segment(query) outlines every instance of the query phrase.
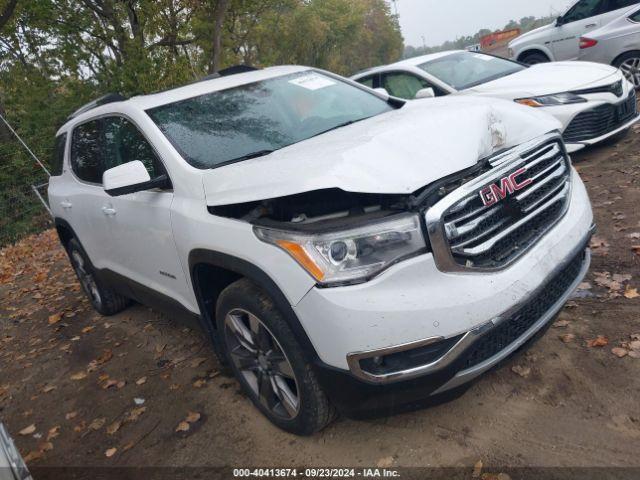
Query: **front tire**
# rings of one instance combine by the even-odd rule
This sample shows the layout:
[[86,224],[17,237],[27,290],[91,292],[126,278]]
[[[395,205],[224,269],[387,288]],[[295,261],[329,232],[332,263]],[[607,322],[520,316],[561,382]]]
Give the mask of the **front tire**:
[[118,294],[103,283],[97,276],[93,267],[86,254],[76,239],[72,238],[67,245],[67,252],[74,270],[84,292],[95,310],[101,314],[107,316],[115,315],[129,306],[131,302],[128,298]]
[[522,57],[521,62],[530,65],[534,65],[542,63],[547,63],[551,60],[544,54],[540,52],[531,52],[533,53],[526,54]]
[[623,74],[634,86],[636,90],[640,90],[640,51],[632,51],[624,54],[619,57],[613,62],[613,66],[621,70]]
[[216,312],[217,329],[222,341],[225,357],[245,393],[253,403],[270,421],[283,430],[299,435],[310,435],[323,429],[333,419],[334,411],[318,382],[311,366],[307,362],[303,351],[285,320],[268,295],[248,279],[241,279],[230,285],[221,293],[217,303]]

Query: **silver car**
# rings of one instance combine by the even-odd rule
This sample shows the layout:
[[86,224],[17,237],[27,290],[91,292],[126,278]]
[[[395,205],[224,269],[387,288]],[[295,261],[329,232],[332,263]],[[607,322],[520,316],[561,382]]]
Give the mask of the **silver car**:
[[624,74],[634,85],[636,89],[640,89],[640,6],[630,13],[624,15],[585,36],[580,39],[580,53],[579,60],[610,64],[621,69]]
[[33,480],[21,456],[3,424],[0,422],[0,480]]

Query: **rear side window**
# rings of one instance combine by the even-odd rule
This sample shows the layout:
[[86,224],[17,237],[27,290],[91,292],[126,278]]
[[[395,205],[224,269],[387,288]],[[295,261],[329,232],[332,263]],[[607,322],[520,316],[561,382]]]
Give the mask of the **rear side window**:
[[64,157],[67,135],[68,134],[64,133],[57,137],[56,136],[53,154],[50,165],[51,169],[51,176],[58,176],[62,174]]
[[636,12],[629,17],[630,20],[637,23],[640,23],[640,10]]
[[100,131],[100,120],[95,120],[79,125],[74,129],[72,137],[71,158],[71,165],[74,172],[79,179],[88,182],[101,184],[104,168],[102,163]]
[[104,154],[105,170],[133,161],[138,160],[144,164],[152,179],[157,177],[165,173],[163,166],[157,157],[153,149],[146,139],[134,124],[122,117],[110,117],[105,119],[103,124],[104,130],[105,149]]
[[360,83],[370,88],[374,88],[374,76],[368,76],[370,77],[366,77],[356,80]]

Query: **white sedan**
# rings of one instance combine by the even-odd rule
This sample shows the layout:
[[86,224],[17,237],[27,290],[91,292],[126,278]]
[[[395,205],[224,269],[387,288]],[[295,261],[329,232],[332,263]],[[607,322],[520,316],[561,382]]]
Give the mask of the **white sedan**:
[[584,62],[560,62],[540,64],[529,66],[487,54],[463,51],[448,51],[404,60],[396,63],[367,70],[352,77],[355,81],[375,89],[384,89],[390,95],[409,100],[434,96],[455,95],[478,95],[512,100],[518,103],[543,110],[558,119],[563,124],[563,136],[570,153],[602,141],[625,131],[640,119],[637,109],[635,88],[624,77],[620,71],[610,66]]

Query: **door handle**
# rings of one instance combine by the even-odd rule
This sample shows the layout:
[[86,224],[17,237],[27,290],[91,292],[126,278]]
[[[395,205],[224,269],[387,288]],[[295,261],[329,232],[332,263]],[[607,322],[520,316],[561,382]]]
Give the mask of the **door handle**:
[[62,201],[61,200],[60,205],[65,210],[73,208],[72,207],[72,203],[66,200]]
[[597,26],[597,24],[593,23],[594,24],[590,24],[586,25],[586,28],[593,28]]
[[115,216],[117,212],[116,213],[116,209],[111,206],[103,206],[102,209],[103,214],[104,214],[107,216]]

